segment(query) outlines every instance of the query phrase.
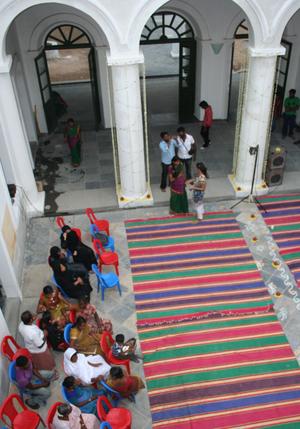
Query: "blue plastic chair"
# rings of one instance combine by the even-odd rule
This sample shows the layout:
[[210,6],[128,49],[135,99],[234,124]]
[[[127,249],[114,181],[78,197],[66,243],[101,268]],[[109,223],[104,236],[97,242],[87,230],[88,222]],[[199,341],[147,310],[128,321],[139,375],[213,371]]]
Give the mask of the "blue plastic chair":
[[[105,245],[103,245],[103,248],[106,250],[110,249],[113,253],[115,251],[115,247],[114,240],[111,236],[107,236],[108,240],[108,243]],[[95,239],[97,238],[96,234],[100,232],[98,228],[95,224],[91,224],[90,227],[90,233],[93,239]]]
[[54,275],[52,275],[51,280],[52,282],[57,288],[60,292],[63,297],[63,298],[68,299],[66,300],[73,299],[67,295],[63,290],[60,285],[56,282]]
[[112,288],[116,286],[118,289],[120,296],[122,295],[121,288],[118,276],[114,273],[113,272],[107,273],[101,273],[98,268],[97,265],[93,264],[92,267],[93,272],[96,274],[97,278],[97,291],[98,293],[101,287],[101,298],[103,302],[104,300],[104,295],[105,289],[107,289]]
[[107,422],[102,422],[100,426],[100,429],[112,429],[111,425]]
[[69,323],[65,326],[64,331],[64,339],[66,343],[70,345],[70,332],[73,326],[73,324],[71,323]]
[[112,403],[114,407],[117,407],[119,403],[122,399],[122,397],[119,392],[115,390],[108,385],[106,384],[104,380],[99,381],[104,389],[104,390],[108,397],[109,396]]

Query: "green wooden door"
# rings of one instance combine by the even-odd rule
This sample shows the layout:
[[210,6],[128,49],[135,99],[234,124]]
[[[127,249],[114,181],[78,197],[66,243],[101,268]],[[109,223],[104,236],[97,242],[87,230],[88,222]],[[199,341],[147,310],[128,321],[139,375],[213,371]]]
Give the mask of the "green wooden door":
[[196,41],[189,39],[187,40],[181,39],[180,43],[179,62],[179,122],[189,122],[194,120],[195,96],[195,88],[196,66]]
[[92,95],[94,111],[95,123],[95,128],[97,131],[100,127],[101,119],[100,109],[99,94],[97,80],[97,71],[95,61],[95,56],[94,49],[93,46],[90,50],[88,57],[90,73],[90,78]]
[[48,131],[49,134],[54,131],[57,125],[57,120],[54,102],[52,94],[51,84],[49,74],[46,56],[44,51],[36,57],[35,60],[36,67],[38,78],[41,95],[45,114]]

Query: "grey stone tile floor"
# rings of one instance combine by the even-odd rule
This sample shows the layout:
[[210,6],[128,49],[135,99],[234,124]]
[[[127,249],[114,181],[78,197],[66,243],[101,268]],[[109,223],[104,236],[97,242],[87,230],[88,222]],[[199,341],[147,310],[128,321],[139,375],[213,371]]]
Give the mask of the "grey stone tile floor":
[[[88,205],[98,209],[102,206],[116,207],[118,201],[110,195],[107,200],[106,193],[115,195],[115,184],[111,137],[111,133],[108,129],[99,131],[83,130],[82,161],[80,168],[73,168],[70,164],[70,157],[68,147],[64,142],[62,133],[53,134],[40,143],[37,160],[37,175],[44,183],[46,194],[46,200],[45,209],[47,213],[54,213],[60,211],[69,211],[73,200],[76,204],[76,209],[82,209]],[[178,125],[176,111],[177,78],[159,79],[147,79],[149,146],[149,156],[151,185],[154,190],[155,202],[159,202],[161,198],[155,190],[159,187],[161,171],[159,143],[161,130],[167,130],[175,136]],[[210,177],[217,185],[223,182],[224,187],[220,187],[219,196],[231,196],[231,188],[226,176],[231,173],[235,132],[235,117],[236,101],[239,82],[239,77],[237,73],[233,76],[231,117],[230,121],[215,121],[211,131],[211,146],[205,151],[199,150],[202,143],[200,135],[200,126],[198,122],[185,124],[187,131],[193,135],[198,147],[197,161],[202,161],[207,165]],[[296,189],[293,173],[299,172],[300,158],[300,145],[293,145],[293,141],[289,137],[282,141],[280,132],[281,124],[277,123],[277,129],[271,136],[271,145],[284,145],[287,150],[287,156],[284,183],[284,189]],[[81,91],[82,104],[88,103],[84,96],[85,92]],[[170,116],[175,115],[175,120],[170,120]],[[214,191],[212,197],[217,196]]]
[[[258,268],[273,300],[275,310],[294,353],[300,364],[300,338],[299,334],[300,322],[300,292],[289,270],[279,255],[277,246],[272,239],[271,235],[255,205],[250,203],[242,203],[234,209],[242,231],[255,260]],[[92,301],[96,306],[100,315],[112,319],[115,334],[122,331],[126,336],[138,336],[136,328],[136,317],[130,266],[124,221],[130,219],[164,216],[168,214],[168,206],[119,211],[119,210],[97,215],[109,219],[111,226],[111,233],[115,240],[120,260],[120,276],[122,288],[122,298],[113,290],[106,292],[104,304],[96,293],[95,277],[91,276],[91,282],[93,286]],[[16,300],[12,300],[9,313],[6,317],[12,334],[16,333],[19,318],[15,316],[26,309],[35,311],[39,295],[43,286],[50,282],[51,271],[47,264],[48,251],[51,246],[58,244],[59,231],[55,223],[55,219],[50,217],[32,218],[29,224],[27,232],[27,239],[23,277],[23,301],[19,307]],[[152,427],[148,396],[146,389],[138,394],[136,405],[124,400],[121,405],[127,407],[132,411],[133,419],[132,429],[148,429]],[[88,229],[89,225],[87,217],[83,215],[72,215],[64,217],[67,224],[81,228],[84,242],[90,244]],[[230,209],[232,201],[210,202],[205,204],[206,211],[217,211]],[[61,400],[60,387],[63,377],[63,371],[61,371],[60,379],[52,384],[52,396],[48,402],[49,406],[57,400]],[[132,363],[132,372],[144,378],[142,365]],[[61,369],[62,354],[55,353],[58,369]],[[49,407],[40,409],[41,416],[45,417]],[[280,262],[279,268],[275,268],[271,263],[275,260]],[[256,218],[252,219],[250,214],[255,214]],[[276,292],[280,292],[280,296],[276,298]],[[252,241],[253,237],[257,238],[256,242]]]

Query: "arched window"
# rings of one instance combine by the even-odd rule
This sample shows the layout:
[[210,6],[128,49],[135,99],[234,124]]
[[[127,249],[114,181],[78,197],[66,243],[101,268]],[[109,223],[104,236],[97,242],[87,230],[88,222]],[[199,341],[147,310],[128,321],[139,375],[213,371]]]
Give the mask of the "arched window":
[[143,30],[140,43],[143,44],[164,43],[168,43],[177,42],[183,39],[194,39],[194,33],[192,28],[188,22],[181,16],[177,14],[170,12],[158,12],[153,14],[146,24]]
[[71,25],[63,25],[55,28],[47,35],[45,42],[45,49],[63,49],[82,48],[91,47],[91,43],[89,38],[85,32],[79,28],[75,26]]
[[239,25],[236,30],[234,35],[235,39],[249,39],[249,28],[248,24],[246,20],[243,20]]

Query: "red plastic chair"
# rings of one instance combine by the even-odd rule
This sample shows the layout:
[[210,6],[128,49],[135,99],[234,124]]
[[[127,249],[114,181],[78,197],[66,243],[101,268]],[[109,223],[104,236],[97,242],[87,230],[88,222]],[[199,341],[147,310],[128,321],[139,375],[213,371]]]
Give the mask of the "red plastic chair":
[[[114,342],[114,340],[111,334],[107,331],[103,331],[100,342],[101,348],[105,355],[108,362],[109,363],[113,365],[121,366],[125,366],[128,373],[129,375],[130,373],[130,360],[128,359],[118,359],[112,355],[111,347]],[[110,344],[111,346],[108,345]]]
[[131,414],[130,410],[120,407],[113,408],[106,396],[102,395],[97,399],[97,412],[100,419],[109,423],[113,429],[130,429],[132,420]]
[[74,310],[70,310],[69,315],[69,319],[72,324],[74,324],[76,320],[76,311]]
[[58,406],[64,404],[61,402],[57,402],[53,404],[48,411],[48,412],[46,420],[47,427],[48,429],[52,429],[53,427],[52,425],[55,414]]
[[93,245],[95,252],[98,256],[98,265],[101,272],[102,270],[102,265],[114,265],[116,273],[119,277],[119,271],[118,266],[119,268],[119,261],[118,254],[115,252],[109,252],[105,251],[104,247],[99,239],[94,239],[93,241]]
[[5,336],[2,341],[1,344],[1,353],[11,361],[12,361],[14,356],[17,351],[21,349],[21,348],[19,345],[12,336]]
[[[60,216],[56,218],[56,222],[57,226],[61,229],[65,224],[64,218],[61,216]],[[82,235],[81,230],[78,228],[73,227],[73,228],[70,229],[75,232],[80,241],[81,241]]]
[[108,236],[110,235],[109,226],[109,221],[104,219],[101,220],[96,218],[94,211],[90,208],[86,208],[86,213],[89,219],[91,224],[95,224],[98,228],[101,231],[105,231]]
[[6,398],[1,407],[0,412],[0,419],[9,427],[15,429],[34,429],[38,428],[39,424],[42,423],[46,427],[44,422],[41,417],[37,413],[30,410],[26,407],[22,401],[20,395],[13,394]]

